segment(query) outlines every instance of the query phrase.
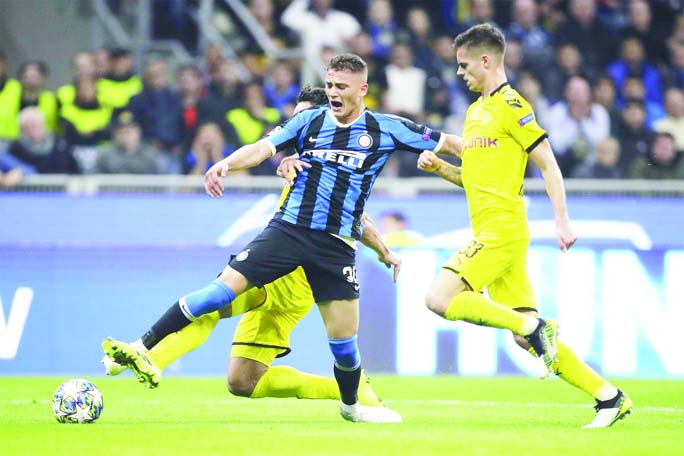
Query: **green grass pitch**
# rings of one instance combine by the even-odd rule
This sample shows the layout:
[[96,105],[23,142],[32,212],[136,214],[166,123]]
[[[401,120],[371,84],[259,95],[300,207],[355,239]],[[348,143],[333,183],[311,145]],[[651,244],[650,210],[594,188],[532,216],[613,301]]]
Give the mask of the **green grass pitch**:
[[609,429],[583,430],[579,428],[593,417],[591,401],[583,394],[560,381],[516,377],[479,379],[444,376],[421,378],[373,376],[373,386],[385,402],[403,415],[404,424],[356,424],[345,422],[338,415],[336,402],[288,399],[266,399],[252,400],[233,397],[226,392],[224,380],[219,378],[165,378],[157,390],[145,390],[129,374],[118,378],[90,378],[104,394],[104,411],[98,422],[87,425],[60,424],[51,416],[50,399],[57,386],[69,378],[17,377],[0,377],[0,455],[211,455],[417,455],[680,455],[684,454],[684,381],[626,380],[615,381],[634,399],[635,412]]

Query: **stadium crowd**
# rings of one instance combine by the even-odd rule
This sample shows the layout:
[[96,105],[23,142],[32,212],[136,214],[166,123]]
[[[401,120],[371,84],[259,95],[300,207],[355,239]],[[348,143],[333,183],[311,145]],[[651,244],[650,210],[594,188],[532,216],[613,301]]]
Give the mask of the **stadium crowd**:
[[[365,101],[368,108],[394,113],[448,132],[459,133],[473,95],[456,76],[457,66],[452,42],[455,35],[475,24],[489,22],[503,29],[508,41],[505,64],[509,82],[533,105],[539,122],[547,131],[565,177],[596,178],[684,179],[684,2],[675,0],[444,0],[417,1],[385,0],[245,0],[248,9],[266,33],[282,48],[301,47],[306,58],[269,61],[247,32],[233,42],[249,75],[241,74],[235,62],[224,57],[216,44],[206,45],[194,64],[179,64],[154,57],[144,62],[139,76],[130,50],[119,48],[82,51],[72,57],[73,81],[54,90],[47,87],[48,67],[41,61],[27,61],[16,70],[8,68],[6,55],[0,49],[0,188],[17,185],[24,175],[35,173],[64,173],[203,174],[211,165],[244,144],[254,142],[291,115],[295,98],[308,69],[306,62],[326,61],[343,50],[363,56],[369,67],[369,93]],[[428,176],[417,170],[415,154],[395,154],[385,167],[384,176]],[[250,172],[272,176],[281,157],[277,155]],[[531,167],[528,176],[537,175]]]

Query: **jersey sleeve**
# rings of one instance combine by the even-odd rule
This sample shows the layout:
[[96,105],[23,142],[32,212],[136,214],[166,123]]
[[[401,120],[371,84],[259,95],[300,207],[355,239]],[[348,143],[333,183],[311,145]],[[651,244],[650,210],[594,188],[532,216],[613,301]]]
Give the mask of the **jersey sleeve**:
[[518,95],[514,97],[505,96],[504,98],[509,108],[506,112],[508,130],[513,138],[525,151],[529,153],[548,136],[546,132],[537,122],[534,111],[528,102]]
[[272,130],[264,139],[269,145],[272,154],[281,151],[293,148],[296,149],[301,133],[310,120],[312,110],[306,110],[297,114],[287,121]]
[[416,153],[420,153],[426,150],[436,152],[440,150],[444,141],[445,137],[441,132],[433,130],[426,126],[418,124],[399,116],[386,116],[387,121],[384,125],[387,129],[394,142],[397,149],[404,150]]

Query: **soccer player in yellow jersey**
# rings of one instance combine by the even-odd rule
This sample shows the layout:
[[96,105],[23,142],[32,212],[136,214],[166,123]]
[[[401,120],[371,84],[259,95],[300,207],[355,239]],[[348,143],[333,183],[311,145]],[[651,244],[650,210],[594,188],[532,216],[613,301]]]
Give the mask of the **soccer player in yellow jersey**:
[[[181,330],[167,336],[146,353],[143,346],[137,343],[127,344],[116,341],[118,351],[132,355],[124,366],[105,356],[103,360],[108,375],[117,375],[129,367],[151,387],[156,387],[160,380],[162,371],[175,360],[202,345],[217,324],[220,318],[242,315],[234,336],[228,372],[228,388],[232,394],[252,398],[275,397],[291,397],[315,399],[341,399],[336,379],[306,373],[289,366],[271,366],[274,359],[289,354],[289,334],[314,305],[312,291],[302,268],[298,267],[291,273],[261,288],[254,288],[234,300],[230,309],[224,309],[202,316]],[[394,281],[399,273],[400,260],[392,251],[386,248],[374,223],[368,216],[364,215],[362,222],[364,226],[363,243],[377,252],[379,260],[389,267],[394,267]],[[295,113],[313,106],[328,103],[324,89],[305,87],[298,96]],[[359,388],[359,401],[362,405],[376,406],[381,404],[366,379],[361,381]],[[289,187],[284,187],[277,208],[281,205],[288,193]],[[146,356],[135,356],[136,350]],[[145,367],[139,363],[149,363]]]
[[[503,64],[505,40],[501,32],[490,24],[476,25],[457,36],[454,43],[458,65],[458,73],[470,90],[483,94],[469,108],[466,115],[460,153],[463,166],[459,169],[437,158],[433,152],[424,152],[419,159],[418,167],[465,187],[474,239],[452,256],[440,271],[426,299],[427,308],[449,320],[462,320],[476,324],[512,330],[518,345],[534,354],[542,356],[546,365],[564,380],[593,396],[597,401],[595,418],[585,428],[607,427],[631,412],[632,402],[626,395],[600,376],[576,356],[569,347],[556,339],[556,323],[538,317],[534,295],[526,268],[528,246],[530,237],[523,195],[523,178],[528,156],[541,170],[554,211],[557,245],[564,252],[575,243],[577,237],[570,226],[562,177],[544,130],[538,124],[531,106],[507,82]],[[486,286],[489,297],[481,293]]]

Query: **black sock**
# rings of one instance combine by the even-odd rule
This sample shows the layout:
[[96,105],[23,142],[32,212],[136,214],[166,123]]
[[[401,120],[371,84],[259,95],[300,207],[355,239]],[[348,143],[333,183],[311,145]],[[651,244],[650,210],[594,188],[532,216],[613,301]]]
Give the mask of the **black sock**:
[[141,338],[143,344],[149,351],[160,341],[168,335],[172,333],[180,330],[186,326],[191,322],[183,313],[178,302],[175,302],[162,316]]
[[355,404],[358,400],[358,389],[360,380],[361,370],[360,366],[354,370],[350,371],[339,369],[337,365],[334,365],[334,375],[339,386],[342,402],[348,405]]

